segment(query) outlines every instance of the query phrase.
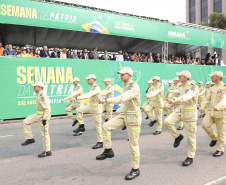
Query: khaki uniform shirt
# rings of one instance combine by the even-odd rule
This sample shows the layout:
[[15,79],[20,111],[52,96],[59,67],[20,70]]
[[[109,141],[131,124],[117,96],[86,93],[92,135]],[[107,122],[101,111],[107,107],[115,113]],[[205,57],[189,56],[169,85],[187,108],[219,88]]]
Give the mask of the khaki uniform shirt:
[[98,104],[98,100],[101,99],[101,90],[99,86],[95,83],[95,84],[91,86],[90,92],[89,92],[78,97],[77,96],[77,100],[82,100],[88,98],[89,98],[89,106],[91,107],[92,111],[99,113],[102,113],[102,104]]
[[37,110],[37,114],[41,116],[41,114],[44,120],[50,120],[51,115],[51,111],[50,102],[48,96],[41,91],[41,92],[37,94],[36,106]]
[[181,117],[182,121],[196,121],[197,119],[197,111],[198,93],[198,88],[195,86],[190,85],[189,81],[188,83],[184,84],[183,85],[179,87],[178,91],[179,93],[179,97],[173,99],[180,104],[178,108],[174,111],[179,112],[177,111],[181,112]]
[[152,90],[153,91],[149,93],[145,96],[150,98],[150,102],[153,107],[163,107],[164,103],[163,104],[163,100],[164,86],[160,84],[158,85],[153,86]]
[[199,92],[198,97],[200,98],[204,98],[205,96],[205,87],[202,86],[201,89],[199,86],[198,90],[199,88]]
[[[72,98],[73,98],[83,95],[83,89],[81,85],[80,84],[76,86],[73,93],[66,98],[64,100],[66,101],[71,99]],[[84,101],[82,100],[75,100],[73,104],[73,106],[78,107],[82,106],[83,104],[84,106]],[[72,102],[70,101],[68,102],[69,106]]]
[[164,100],[168,97],[170,97],[172,94],[173,93],[169,90],[174,90],[174,86],[169,86],[167,89],[167,91],[165,95]]
[[110,98],[106,99],[106,102],[117,104],[119,104],[123,102],[123,111],[122,109],[124,116],[125,122],[129,124],[130,125],[141,125],[141,119],[140,100],[140,89],[138,85],[139,84],[137,84],[131,80],[130,82],[124,84],[123,94],[113,98]]
[[[203,109],[209,104],[210,104],[210,108],[208,112],[209,115],[216,118],[223,118],[225,113],[224,113],[226,106],[225,107],[226,88],[223,83],[222,81],[220,84],[215,84],[214,86],[210,87],[210,90],[209,90],[207,95],[202,105],[202,109]],[[219,111],[213,111],[214,106],[215,107],[219,109]]]

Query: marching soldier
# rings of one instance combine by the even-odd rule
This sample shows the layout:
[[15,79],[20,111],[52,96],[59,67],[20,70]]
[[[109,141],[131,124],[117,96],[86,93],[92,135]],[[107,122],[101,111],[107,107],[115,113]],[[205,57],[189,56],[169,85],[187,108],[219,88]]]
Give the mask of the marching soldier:
[[[108,103],[104,103],[103,106],[103,112],[102,117],[105,121],[106,122],[112,118],[112,116],[114,104]],[[105,98],[113,98],[114,96],[114,91],[113,86],[112,88],[110,84],[110,80],[111,79],[107,78],[104,80],[102,81],[104,82],[106,87],[105,91],[101,93],[101,97],[105,96]],[[108,112],[107,113],[107,115],[105,115],[104,111]]]
[[[216,71],[212,74],[210,74],[212,80],[215,84],[215,85],[211,87],[209,92],[206,97],[200,109],[200,113],[203,113],[203,111],[209,103],[210,107],[208,112],[204,118],[202,124],[203,129],[205,130],[208,135],[212,140],[210,144],[210,148],[216,145],[217,142],[217,151],[212,155],[215,157],[219,157],[224,154],[224,150],[226,145],[225,139],[226,123],[226,117],[225,113],[226,107],[224,103],[225,102],[226,92],[226,87],[225,87],[223,82],[222,81],[223,77],[223,73],[220,71]],[[216,124],[217,132],[216,134],[213,129],[211,127],[214,123]]]
[[85,132],[84,122],[83,117],[83,113],[91,113],[93,117],[97,133],[97,144],[92,147],[94,149],[102,148],[103,146],[103,140],[101,124],[102,118],[101,116],[102,112],[102,105],[98,104],[98,101],[101,97],[101,90],[99,86],[95,83],[96,79],[96,77],[94,74],[90,74],[86,79],[88,83],[91,87],[90,92],[87,93],[77,97],[71,99],[71,101],[79,100],[83,100],[87,98],[89,98],[89,105],[85,105],[76,109],[77,119],[79,123],[79,127],[76,129],[72,131],[75,132],[74,136],[78,136],[81,135],[82,132]]
[[[170,95],[169,99],[172,99],[180,96],[179,91],[178,91],[180,86],[179,83],[179,78],[177,77],[176,76],[173,80],[174,85],[173,88],[174,86],[173,90],[169,90],[169,93],[171,93],[171,97]],[[167,103],[168,106],[172,106],[175,111],[176,108],[180,108],[179,107],[180,104],[175,102],[174,104],[169,104],[167,101],[168,105]],[[179,128],[178,126],[177,130],[183,130],[183,121],[179,121]]]
[[111,136],[111,131],[115,129],[120,128],[127,125],[127,131],[129,139],[130,148],[131,154],[131,162],[132,170],[125,177],[126,180],[131,180],[138,176],[139,176],[140,172],[139,167],[140,155],[139,150],[139,146],[138,142],[140,133],[141,122],[140,99],[140,89],[138,85],[134,82],[133,82],[131,78],[133,74],[133,70],[129,67],[124,67],[121,71],[116,72],[121,75],[121,79],[124,83],[124,93],[116,97],[112,98],[103,99],[99,100],[99,103],[103,103],[107,102],[115,104],[124,103],[123,109],[123,113],[121,113],[107,122],[103,124],[104,148],[104,152],[100,155],[95,158],[98,160],[103,160],[107,158],[111,158],[114,157],[114,153],[112,149]]
[[83,89],[81,85],[79,84],[80,80],[80,79],[76,77],[73,81],[72,81],[75,86],[74,92],[71,95],[61,101],[64,102],[70,100],[67,105],[67,109],[66,107],[65,111],[67,114],[67,116],[73,120],[73,122],[72,126],[75,126],[77,124],[78,120],[77,121],[76,116],[73,115],[72,111],[75,110],[80,107],[84,105],[84,101],[82,100],[77,100],[73,102],[75,103],[72,103],[71,98],[72,98],[83,95]]
[[[210,94],[210,88],[211,88],[213,84],[212,81],[209,81],[205,84],[207,84],[207,88],[205,90],[205,99],[207,96],[209,92]],[[203,113],[206,114],[207,110],[207,107],[209,110],[209,106],[210,104],[209,103],[207,104],[205,109],[203,109]]]
[[[151,92],[146,94],[145,96],[147,100],[150,99],[150,104],[147,105],[144,110],[145,114],[148,115],[148,116],[151,121],[149,124],[150,128],[151,127],[157,122],[157,128],[155,132],[152,134],[157,135],[161,134],[162,124],[162,120],[163,104],[163,100],[164,86],[159,83],[160,79],[160,77],[156,76],[152,79],[155,85],[152,89],[152,91]],[[153,114],[153,110],[154,110],[157,120],[155,120],[155,118]]]
[[188,156],[182,164],[184,166],[188,166],[193,163],[193,159],[195,155],[196,147],[196,133],[197,127],[196,123],[197,119],[197,109],[198,93],[198,89],[190,84],[189,80],[191,77],[191,73],[188,71],[183,71],[179,73],[176,73],[179,77],[180,82],[182,82],[182,86],[180,87],[178,91],[180,95],[181,96],[169,100],[170,105],[176,103],[174,102],[180,103],[180,107],[179,107],[171,114],[165,119],[164,123],[166,127],[169,132],[175,139],[174,145],[173,145],[175,148],[179,146],[181,141],[184,137],[174,126],[174,124],[180,121],[183,121],[187,136],[188,141],[187,142]]
[[[151,80],[150,80],[146,83],[148,83],[149,87],[146,92],[146,93],[150,93],[152,90],[153,85],[153,81]],[[149,104],[150,104],[150,99],[149,99],[143,104],[142,109],[144,111],[146,106]],[[151,114],[154,115],[154,111],[153,110]],[[144,119],[148,119],[149,118],[147,114],[147,117]]]
[[168,82],[169,85],[166,93],[164,98],[165,102],[164,100],[164,105],[163,109],[165,113],[166,117],[171,113],[172,113],[174,108],[173,108],[172,104],[170,107],[167,100],[167,99],[172,96],[172,91],[169,90],[174,90],[173,83],[172,79],[171,81],[170,79]]
[[35,143],[35,141],[33,137],[32,132],[31,124],[33,124],[38,122],[44,143],[44,152],[39,154],[38,153],[38,157],[42,157],[51,156],[52,154],[51,150],[50,149],[50,144],[49,127],[49,123],[51,115],[51,109],[49,99],[47,95],[43,92],[44,87],[44,83],[40,81],[38,81],[34,84],[31,85],[34,87],[34,91],[37,93],[37,97],[36,104],[37,112],[34,114],[29,116],[23,121],[24,133],[26,140],[26,141],[20,144],[23,146],[25,146],[29,144]]
[[[199,91],[198,98],[198,104],[200,108],[201,106],[205,96],[205,87],[203,87],[203,83],[201,80],[199,83],[199,89],[198,87]],[[200,114],[200,118],[205,116],[205,112],[203,110],[203,114]]]

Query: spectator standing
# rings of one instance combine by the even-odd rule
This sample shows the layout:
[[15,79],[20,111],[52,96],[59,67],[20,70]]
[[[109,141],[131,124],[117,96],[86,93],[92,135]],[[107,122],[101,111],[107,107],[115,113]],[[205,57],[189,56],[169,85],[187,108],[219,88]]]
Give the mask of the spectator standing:
[[149,53],[149,55],[147,59],[148,64],[149,63],[153,63],[154,59],[153,58],[152,53]]
[[34,51],[33,49],[33,52],[31,56],[32,57],[40,57],[39,52],[38,54],[38,50],[37,47]]
[[40,51],[40,57],[45,58],[49,58],[50,56],[48,49],[48,48],[49,47],[45,46],[44,45],[43,50]]
[[28,54],[30,53],[27,53],[27,50],[24,49],[22,55],[21,53],[21,57],[32,57]]
[[70,59],[71,59],[71,53],[70,49],[67,53],[67,58]]
[[90,52],[92,53],[91,54],[90,59],[97,60],[99,60],[99,55],[97,51],[97,47],[92,49],[94,50]]
[[59,53],[58,48],[54,48],[54,50],[51,54],[51,58],[60,58],[60,51]]
[[90,58],[87,52],[87,49],[84,49],[82,54],[81,57],[83,59],[87,59],[85,60],[89,59],[90,59]]
[[113,54],[112,60],[116,61],[116,56],[117,55]]
[[71,56],[71,59],[79,59],[79,57],[77,53],[77,50],[75,50]]
[[137,60],[138,58],[138,62],[141,62],[142,60],[141,53],[138,53]]
[[124,61],[131,61],[131,56],[127,53],[129,52],[125,51],[124,56]]
[[156,56],[154,59],[154,63],[161,63],[161,61],[160,54],[158,52]]
[[107,51],[106,49],[103,56],[102,54],[102,60],[109,60],[109,54],[108,56]]
[[122,56],[122,52],[121,49],[118,53],[118,55],[116,55],[116,61],[124,61],[123,54]]
[[66,54],[67,50],[66,48],[63,48],[62,52],[60,54],[60,58],[68,59],[67,58],[67,52]]
[[0,42],[0,56],[3,56],[4,54],[4,47],[2,47],[2,42]]
[[4,51],[4,56],[16,56],[16,51],[12,48],[12,44],[10,44],[9,43],[8,48],[7,47]]

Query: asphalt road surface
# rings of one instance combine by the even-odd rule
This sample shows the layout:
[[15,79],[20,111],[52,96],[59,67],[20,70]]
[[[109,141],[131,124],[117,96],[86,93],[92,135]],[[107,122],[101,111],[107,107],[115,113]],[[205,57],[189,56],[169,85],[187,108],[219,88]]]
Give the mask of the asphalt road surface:
[[[174,140],[163,125],[162,134],[156,136],[152,134],[156,130],[156,125],[149,127],[149,121],[144,119],[145,115],[143,113],[143,120],[141,130],[141,135],[139,140],[141,157],[140,166],[140,176],[131,181],[124,180],[125,175],[131,170],[129,145],[127,139],[127,132],[120,129],[112,131],[113,150],[115,154],[114,158],[103,160],[105,161],[96,161],[96,156],[102,153],[103,149],[92,150],[92,146],[96,143],[96,132],[91,115],[85,115],[85,123],[86,131],[82,136],[74,137],[72,130],[78,126],[72,127],[72,122],[68,117],[58,118],[54,118],[50,123],[51,150],[53,154],[51,157],[42,158],[38,158],[37,154],[43,151],[43,146],[38,124],[32,126],[35,143],[27,146],[21,146],[21,142],[25,141],[23,134],[23,125],[22,120],[0,124],[0,184],[5,185],[23,185],[40,185],[47,184],[61,185],[74,184],[78,185],[82,184],[87,185],[120,185],[124,184],[149,185],[202,185],[206,184],[210,185],[215,184],[222,185],[226,185],[226,155],[216,158],[211,155],[216,151],[216,147],[209,147],[210,139],[201,127],[202,118],[198,120],[197,139],[197,149],[196,156],[192,165],[188,167],[184,167],[180,164],[187,158],[186,137],[178,148],[173,147]],[[184,129],[181,133],[185,135]]]

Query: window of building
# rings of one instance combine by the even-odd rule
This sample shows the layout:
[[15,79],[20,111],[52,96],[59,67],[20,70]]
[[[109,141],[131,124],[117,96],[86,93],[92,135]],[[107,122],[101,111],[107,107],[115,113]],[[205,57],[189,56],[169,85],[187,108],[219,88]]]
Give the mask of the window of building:
[[222,13],[222,0],[214,0],[214,12],[221,13]]
[[189,5],[189,11],[190,23],[196,23],[196,0],[190,0]]
[[208,23],[208,0],[201,0],[201,22],[205,22]]

